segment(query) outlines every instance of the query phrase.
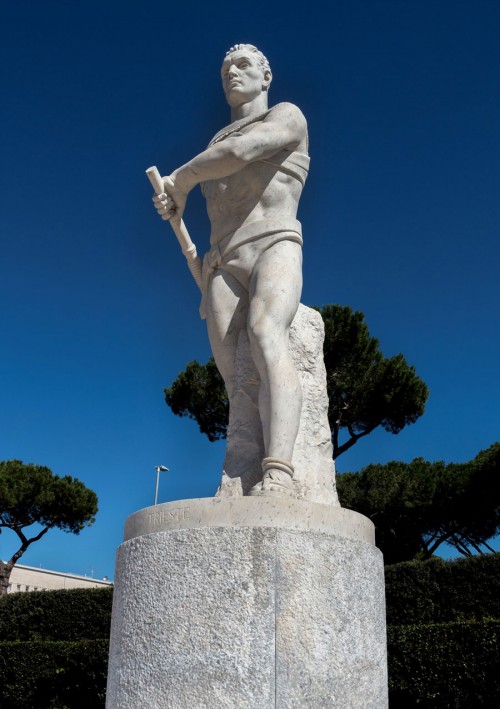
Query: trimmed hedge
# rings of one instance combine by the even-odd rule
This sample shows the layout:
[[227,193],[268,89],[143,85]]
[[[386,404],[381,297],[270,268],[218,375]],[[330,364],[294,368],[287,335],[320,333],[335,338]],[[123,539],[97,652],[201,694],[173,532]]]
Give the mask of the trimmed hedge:
[[7,594],[0,597],[0,639],[10,641],[23,641],[54,640],[79,641],[83,639],[100,639],[109,637],[113,590],[111,587],[102,589],[76,589]]
[[[500,688],[498,640],[500,621],[413,626],[393,626],[388,628],[389,672],[389,695],[391,708],[420,706],[441,708],[466,709],[474,706],[497,706]],[[77,642],[0,642],[0,709],[101,709],[105,702],[108,644],[107,639]]]
[[391,708],[421,706],[460,709],[482,706],[498,706],[500,687],[498,636],[500,632],[500,620],[492,621],[410,626],[393,626],[388,628],[389,698]]
[[[422,562],[408,562],[386,567],[386,581],[389,669],[389,692],[391,709],[419,706],[464,709],[474,706],[497,706],[500,693],[498,638],[500,628],[500,553],[447,562],[437,558]],[[112,597],[111,589],[82,589],[12,594],[0,597],[0,638],[11,642],[0,642],[0,709],[97,709],[104,707]]]
[[[500,553],[448,561],[437,558],[426,561],[411,561],[385,567],[387,619],[388,625],[454,622],[464,620],[480,621],[486,618],[500,618]],[[109,637],[113,589],[80,589],[8,594],[0,597],[0,639],[5,640],[67,640],[96,639]]]
[[500,553],[495,553],[448,561],[436,558],[426,561],[414,561],[401,563],[385,567],[387,619],[388,625],[439,623],[473,620],[480,621],[490,618],[500,619]]
[[0,642],[0,709],[99,709],[105,706],[105,698],[108,655],[108,639],[104,640],[86,640],[78,642]]

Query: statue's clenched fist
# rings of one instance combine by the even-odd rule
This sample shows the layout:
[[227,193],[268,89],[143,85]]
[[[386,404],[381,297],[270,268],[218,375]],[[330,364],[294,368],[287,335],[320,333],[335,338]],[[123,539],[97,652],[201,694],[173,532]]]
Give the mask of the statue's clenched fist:
[[166,193],[162,193],[153,197],[153,202],[156,209],[161,218],[166,221],[171,219],[176,216],[177,209],[174,200]]
[[173,180],[174,175],[161,178],[163,185],[163,191],[153,197],[153,202],[156,209],[161,218],[166,221],[180,221],[182,217],[185,208],[187,197],[187,192],[183,191],[179,185]]

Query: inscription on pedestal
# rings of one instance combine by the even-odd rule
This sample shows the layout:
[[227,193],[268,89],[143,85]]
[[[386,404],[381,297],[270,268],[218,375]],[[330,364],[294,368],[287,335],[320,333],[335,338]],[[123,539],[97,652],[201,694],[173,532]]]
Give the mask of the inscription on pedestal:
[[177,508],[172,508],[167,510],[163,510],[159,512],[152,512],[148,514],[148,526],[151,531],[168,523],[169,522],[179,522],[183,520],[189,519],[189,513],[190,507],[181,507]]

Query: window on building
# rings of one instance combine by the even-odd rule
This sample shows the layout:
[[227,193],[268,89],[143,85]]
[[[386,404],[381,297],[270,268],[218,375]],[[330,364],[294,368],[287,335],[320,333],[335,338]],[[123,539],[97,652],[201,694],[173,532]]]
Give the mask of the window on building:
[[30,586],[28,585],[26,585],[25,588],[26,591],[29,591],[30,590]]
[[17,584],[17,591],[21,591],[21,584]]

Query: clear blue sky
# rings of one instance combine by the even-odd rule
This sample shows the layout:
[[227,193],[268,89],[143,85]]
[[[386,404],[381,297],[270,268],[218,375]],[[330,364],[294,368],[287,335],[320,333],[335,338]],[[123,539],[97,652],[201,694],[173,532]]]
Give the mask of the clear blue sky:
[[[127,515],[153,502],[156,464],[166,464],[172,472],[161,477],[160,501],[213,495],[220,475],[224,444],[210,444],[191,421],[174,417],[164,402],[163,389],[191,359],[206,360],[210,354],[204,325],[198,318],[198,295],[170,229],[154,215],[145,168],[154,163],[166,174],[199,151],[230,118],[219,84],[220,63],[227,48],[237,42],[254,42],[269,57],[274,75],[270,103],[288,100],[300,106],[308,119],[312,163],[299,214],[304,230],[304,304],[340,303],[363,311],[386,356],[402,352],[431,389],[426,415],[398,436],[377,431],[338,460],[339,471],[357,470],[369,463],[422,456],[430,460],[467,461],[499,438],[500,260],[500,90],[500,2],[483,0],[349,0],[301,5],[273,2],[247,4],[98,0],[26,2],[2,4],[0,34],[2,100],[0,118],[1,347],[0,459],[16,458],[49,466],[56,473],[76,476],[99,494],[100,510],[95,525],[77,537],[52,531],[23,557],[22,563],[100,577],[113,575],[115,553]],[[197,192],[188,204],[185,220],[201,252],[207,244],[208,228],[202,197]],[[13,537],[0,536],[0,559],[13,551]]]

